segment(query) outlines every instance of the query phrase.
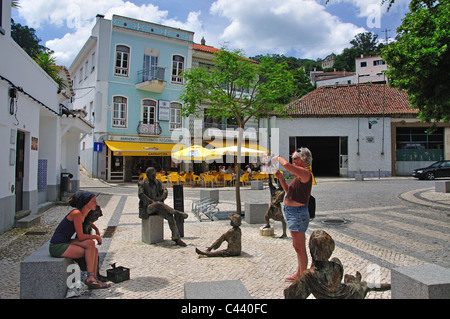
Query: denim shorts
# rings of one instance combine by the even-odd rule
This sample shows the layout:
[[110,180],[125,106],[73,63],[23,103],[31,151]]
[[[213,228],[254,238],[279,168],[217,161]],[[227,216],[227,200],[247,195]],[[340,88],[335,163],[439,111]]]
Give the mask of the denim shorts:
[[286,220],[288,227],[290,231],[302,232],[306,232],[310,221],[308,207],[306,206],[285,206],[284,210],[285,212]]

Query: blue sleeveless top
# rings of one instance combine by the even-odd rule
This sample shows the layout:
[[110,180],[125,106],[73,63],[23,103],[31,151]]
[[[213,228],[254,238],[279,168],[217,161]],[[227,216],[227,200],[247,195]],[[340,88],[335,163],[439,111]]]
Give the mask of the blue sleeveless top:
[[55,244],[65,243],[69,243],[75,231],[74,223],[73,222],[68,220],[66,215],[57,227],[51,239],[50,238],[50,243]]

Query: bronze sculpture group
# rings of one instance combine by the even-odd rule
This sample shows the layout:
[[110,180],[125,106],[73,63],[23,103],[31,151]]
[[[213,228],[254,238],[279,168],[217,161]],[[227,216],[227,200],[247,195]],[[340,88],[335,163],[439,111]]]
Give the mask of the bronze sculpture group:
[[[384,284],[379,288],[370,288],[362,279],[361,274],[357,271],[356,276],[348,275],[343,276],[344,273],[342,264],[338,258],[329,259],[335,247],[334,241],[329,234],[322,230],[315,230],[310,237],[309,244],[312,261],[311,267],[303,272],[297,280],[284,290],[285,299],[306,299],[311,293],[316,299],[331,298],[363,299],[370,290],[390,290],[390,284]],[[181,239],[174,216],[178,214],[187,219],[187,214],[174,209],[165,204],[163,200],[167,199],[168,191],[156,177],[156,172],[154,168],[150,167],[146,170],[147,178],[139,183],[138,187],[139,205],[139,217],[146,220],[151,215],[159,215],[168,221],[172,234],[172,239],[177,245],[187,246]],[[196,248],[196,252],[201,257],[229,257],[241,255],[241,215],[235,214],[229,216],[232,228],[219,237],[215,242],[204,251]],[[276,187],[273,184],[273,177],[270,176],[269,186],[271,195],[271,203],[265,215],[266,228],[270,228],[270,219],[282,222],[283,232],[281,238],[286,238],[286,223],[281,207],[285,192],[280,186]],[[225,240],[228,244],[228,248],[221,250],[217,250]]]

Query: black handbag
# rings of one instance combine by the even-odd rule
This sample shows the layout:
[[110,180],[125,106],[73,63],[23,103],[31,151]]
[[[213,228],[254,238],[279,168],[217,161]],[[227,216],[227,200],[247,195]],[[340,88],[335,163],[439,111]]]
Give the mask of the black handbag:
[[309,212],[310,220],[313,220],[315,218],[316,202],[315,198],[311,195],[310,194],[310,198],[308,204],[308,208]]

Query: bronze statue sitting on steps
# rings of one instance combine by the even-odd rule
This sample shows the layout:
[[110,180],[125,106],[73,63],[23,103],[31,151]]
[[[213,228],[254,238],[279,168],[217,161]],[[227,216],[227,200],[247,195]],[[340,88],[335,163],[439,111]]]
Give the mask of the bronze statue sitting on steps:
[[380,288],[369,288],[366,282],[361,280],[363,276],[357,271],[356,276],[348,275],[344,275],[344,283],[341,282],[344,273],[342,264],[338,258],[333,258],[329,261],[329,259],[335,247],[334,241],[329,234],[322,230],[317,230],[312,233],[309,243],[310,251],[312,258],[312,264],[311,268],[304,271],[297,280],[284,290],[284,295],[286,299],[305,299],[312,293],[316,299],[364,299],[368,292],[372,290],[377,291],[381,291],[390,290],[391,284],[381,284]]

